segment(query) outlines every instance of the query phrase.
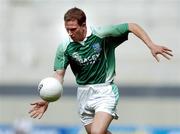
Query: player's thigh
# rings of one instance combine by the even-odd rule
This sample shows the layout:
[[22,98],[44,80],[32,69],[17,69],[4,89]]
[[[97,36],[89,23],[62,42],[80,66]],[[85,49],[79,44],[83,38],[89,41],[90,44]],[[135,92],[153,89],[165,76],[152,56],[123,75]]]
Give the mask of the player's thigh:
[[91,134],[108,134],[111,133],[107,130],[110,124],[113,119],[112,115],[111,115],[108,113],[99,111],[99,112],[96,113],[94,118],[93,121],[92,125],[91,126]]

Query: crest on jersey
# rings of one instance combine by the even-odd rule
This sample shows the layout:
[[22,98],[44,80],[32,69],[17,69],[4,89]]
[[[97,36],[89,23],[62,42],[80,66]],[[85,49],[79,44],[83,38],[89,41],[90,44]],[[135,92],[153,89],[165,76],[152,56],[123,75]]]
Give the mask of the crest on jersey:
[[96,43],[92,45],[93,49],[98,53],[100,53],[102,49],[99,43]]

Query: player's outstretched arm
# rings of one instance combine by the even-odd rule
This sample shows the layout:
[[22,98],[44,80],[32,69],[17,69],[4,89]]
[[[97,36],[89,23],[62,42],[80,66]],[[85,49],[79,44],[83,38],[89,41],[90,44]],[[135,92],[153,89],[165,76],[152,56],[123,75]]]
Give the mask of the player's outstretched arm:
[[158,45],[153,42],[145,31],[138,25],[134,23],[128,23],[128,27],[130,32],[131,32],[143,41],[151,51],[152,54],[158,62],[160,61],[158,57],[158,54],[162,55],[164,57],[169,60],[172,55],[173,57],[172,50],[164,46]]
[[[37,118],[41,119],[44,114],[46,111],[48,107],[49,103],[49,102],[43,100],[39,100],[41,101],[38,101],[30,104],[33,106],[30,110],[29,113],[32,118]],[[56,78],[63,84],[63,80],[65,72],[65,70],[56,70],[54,76]]]
[[32,118],[37,118],[41,119],[44,114],[46,111],[48,107],[48,105],[49,103],[43,100],[39,100],[41,101],[38,101],[30,104],[33,106],[29,112],[29,113]]

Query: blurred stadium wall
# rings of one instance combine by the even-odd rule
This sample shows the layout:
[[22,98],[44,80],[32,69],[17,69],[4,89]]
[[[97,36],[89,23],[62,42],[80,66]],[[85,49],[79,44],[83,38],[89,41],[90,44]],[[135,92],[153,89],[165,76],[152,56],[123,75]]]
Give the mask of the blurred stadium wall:
[[[160,63],[157,63],[150,52],[142,42],[133,35],[129,34],[129,41],[126,42],[116,50],[117,65],[116,66],[116,82],[120,88],[122,96],[118,107],[120,116],[120,120],[113,122],[116,124],[147,124],[170,125],[178,125],[180,122],[180,107],[179,103],[180,91],[180,72],[178,68],[180,68],[180,8],[180,0],[103,0],[95,1],[81,0],[77,1],[73,0],[0,0],[0,123],[6,123],[11,124],[16,118],[23,117],[28,118],[29,103],[37,99],[39,99],[36,92],[38,82],[43,78],[53,74],[53,65],[56,49],[59,43],[63,38],[66,33],[63,27],[63,16],[67,9],[76,6],[83,9],[86,13],[88,18],[88,24],[97,26],[127,22],[135,22],[141,25],[148,33],[154,42],[167,46],[173,50],[174,57],[169,61],[162,58]],[[51,105],[43,120],[33,120],[34,123],[41,124],[80,124],[77,113],[76,98],[76,86],[74,77],[68,67],[65,79],[64,95],[61,101],[56,102]]]

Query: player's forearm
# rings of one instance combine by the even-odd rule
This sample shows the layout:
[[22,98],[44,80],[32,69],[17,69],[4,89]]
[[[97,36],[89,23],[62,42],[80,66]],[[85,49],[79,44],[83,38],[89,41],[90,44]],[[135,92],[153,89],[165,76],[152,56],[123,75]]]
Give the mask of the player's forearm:
[[148,48],[152,49],[153,45],[153,42],[152,41],[146,32],[138,25],[134,23],[129,23],[128,25],[130,33],[131,32],[139,38],[146,44]]
[[56,70],[54,76],[56,78],[62,83],[60,84],[63,84],[65,72],[65,70]]

